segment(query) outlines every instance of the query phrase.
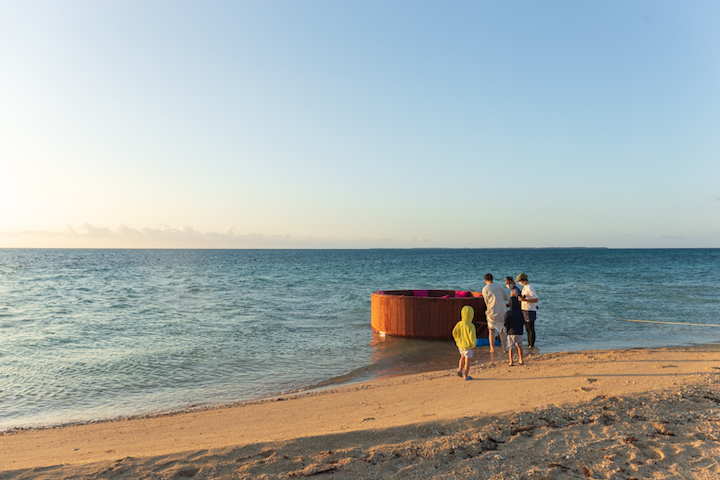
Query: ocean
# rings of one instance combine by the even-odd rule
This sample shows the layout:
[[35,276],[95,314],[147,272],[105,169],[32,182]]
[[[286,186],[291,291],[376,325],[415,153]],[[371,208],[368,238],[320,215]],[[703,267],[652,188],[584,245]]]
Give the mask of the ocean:
[[[617,250],[609,249],[208,250],[96,250],[0,249],[0,431],[16,428],[39,427],[157,413],[240,402],[312,388],[414,372],[455,368],[458,356],[453,342],[380,337],[370,329],[370,293],[377,290],[408,289],[481,290],[485,273],[491,272],[501,283],[504,276],[527,273],[540,298],[536,328],[538,353],[594,349],[643,348],[720,342],[720,249]],[[713,325],[707,326],[628,322],[627,319]]]

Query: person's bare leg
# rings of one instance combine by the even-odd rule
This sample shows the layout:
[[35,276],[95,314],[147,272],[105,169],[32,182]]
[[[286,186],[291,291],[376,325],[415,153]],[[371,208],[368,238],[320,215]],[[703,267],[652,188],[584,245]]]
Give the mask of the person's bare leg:
[[513,350],[511,346],[509,350],[508,349],[509,359],[509,366],[514,366],[513,361]]
[[465,356],[461,355],[459,361],[458,368],[457,372],[460,374],[462,373],[464,364],[464,357]]
[[521,345],[517,345],[518,349],[519,360],[519,364],[522,365],[523,363],[523,352],[522,347]]
[[490,349],[490,353],[494,353],[494,329],[489,328],[488,331],[489,341]]
[[502,330],[500,330],[499,334],[501,342],[501,347],[502,345],[503,352],[507,350],[506,334],[504,329]]
[[465,368],[463,372],[463,377],[464,379],[468,379],[469,377],[470,361],[472,360],[469,358],[465,358]]

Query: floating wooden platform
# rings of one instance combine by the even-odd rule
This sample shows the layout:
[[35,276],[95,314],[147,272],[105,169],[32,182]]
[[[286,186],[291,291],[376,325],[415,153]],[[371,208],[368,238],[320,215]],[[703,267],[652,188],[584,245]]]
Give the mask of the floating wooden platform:
[[371,293],[371,324],[373,331],[386,335],[415,338],[436,339],[452,339],[452,329],[460,319],[461,309],[466,305],[472,306],[475,312],[473,322],[476,326],[479,339],[488,336],[485,314],[486,306],[480,292],[465,292],[450,290],[391,290]]

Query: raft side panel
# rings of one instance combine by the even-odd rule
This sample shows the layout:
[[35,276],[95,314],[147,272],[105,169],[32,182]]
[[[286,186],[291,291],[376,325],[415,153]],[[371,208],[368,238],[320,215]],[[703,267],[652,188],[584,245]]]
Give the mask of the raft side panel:
[[440,339],[452,339],[452,329],[460,318],[460,313],[464,305],[471,305],[475,311],[474,322],[477,326],[479,335],[484,331],[487,336],[485,316],[485,304],[480,292],[471,292],[472,296],[455,298],[454,291],[446,290],[428,290],[428,297],[412,297],[412,290],[397,290],[380,293],[375,292],[371,294],[371,326],[374,331],[396,336],[415,338]]
[[451,299],[434,299],[427,303],[428,319],[428,327],[429,338],[444,338],[443,333],[445,329],[445,317],[447,317],[444,311],[444,307],[443,303],[449,304],[451,303],[442,301]]

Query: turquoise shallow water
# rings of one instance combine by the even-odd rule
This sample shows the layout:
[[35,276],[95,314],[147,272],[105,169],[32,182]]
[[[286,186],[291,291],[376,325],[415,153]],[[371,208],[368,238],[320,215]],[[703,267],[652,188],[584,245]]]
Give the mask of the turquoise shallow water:
[[483,273],[491,272],[499,278],[525,271],[541,297],[537,326],[539,352],[679,345],[720,342],[720,328],[623,322],[619,318],[720,325],[720,250],[495,249],[471,250],[0,250],[0,429],[58,424],[174,410],[189,406],[226,404],[346,380],[453,367],[457,356],[452,342],[381,338],[370,331],[370,292],[380,289],[481,289]]

